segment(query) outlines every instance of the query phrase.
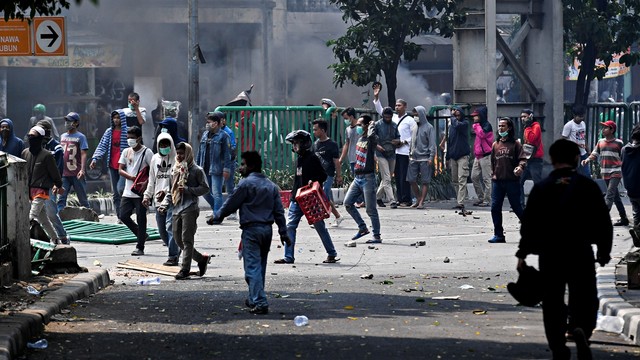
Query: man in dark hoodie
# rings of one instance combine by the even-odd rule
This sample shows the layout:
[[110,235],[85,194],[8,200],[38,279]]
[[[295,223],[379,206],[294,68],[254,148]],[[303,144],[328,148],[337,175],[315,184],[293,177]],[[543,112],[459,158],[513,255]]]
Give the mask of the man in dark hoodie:
[[633,240],[634,246],[640,247],[640,125],[637,125],[632,132],[630,143],[624,146],[621,153],[622,161],[622,174],[624,185],[627,191],[628,196],[632,206],[632,213],[633,227],[629,230]]
[[13,123],[10,119],[7,118],[0,120],[0,151],[8,153],[14,156],[20,157],[22,152],[24,148],[24,144],[23,140],[15,136],[14,131]]
[[31,222],[37,221],[43,228],[53,243],[55,243],[57,238],[56,232],[46,213],[45,207],[50,195],[50,190],[53,186],[53,194],[59,194],[63,192],[62,179],[54,158],[52,154],[43,148],[43,144],[45,135],[45,130],[39,126],[33,126],[28,133],[29,148],[23,150],[21,156],[27,161],[27,165],[29,192],[29,197],[31,201],[31,206],[29,214],[29,218]]
[[467,179],[469,175],[469,159],[470,151],[469,140],[470,132],[469,123],[466,119],[460,107],[454,106],[452,109],[452,114],[450,121],[447,137],[447,146],[446,159],[448,160],[451,171],[451,178],[456,187],[457,199],[457,205],[453,208],[464,209],[464,201],[467,196]]
[[494,140],[493,130],[491,125],[487,120],[487,110],[486,106],[479,106],[471,115],[473,119],[473,123],[472,127],[475,134],[474,147],[474,161],[472,166],[471,177],[478,201],[473,204],[475,206],[488,207],[491,203],[491,194],[492,190],[491,179],[492,174],[491,165],[491,151]]

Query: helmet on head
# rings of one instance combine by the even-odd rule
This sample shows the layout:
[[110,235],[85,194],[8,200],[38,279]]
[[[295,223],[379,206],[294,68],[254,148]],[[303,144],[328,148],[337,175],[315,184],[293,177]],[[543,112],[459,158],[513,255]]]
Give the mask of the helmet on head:
[[42,104],[37,104],[33,107],[33,111],[36,112],[46,113],[46,107]]
[[70,112],[64,117],[65,119],[65,121],[78,122],[79,122],[80,118],[79,114],[75,112]]
[[311,137],[310,133],[304,130],[295,130],[286,135],[285,141],[291,144],[295,142],[299,142],[301,149],[308,150],[311,148],[312,144]]

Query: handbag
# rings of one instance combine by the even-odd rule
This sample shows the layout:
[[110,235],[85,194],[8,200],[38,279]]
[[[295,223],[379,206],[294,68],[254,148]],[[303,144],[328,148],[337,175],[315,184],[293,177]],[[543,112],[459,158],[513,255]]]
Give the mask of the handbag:
[[146,154],[147,148],[143,154],[138,172],[136,178],[135,178],[131,187],[131,191],[138,196],[142,197],[146,189],[149,182],[149,171],[150,169],[148,165],[142,167],[142,163]]

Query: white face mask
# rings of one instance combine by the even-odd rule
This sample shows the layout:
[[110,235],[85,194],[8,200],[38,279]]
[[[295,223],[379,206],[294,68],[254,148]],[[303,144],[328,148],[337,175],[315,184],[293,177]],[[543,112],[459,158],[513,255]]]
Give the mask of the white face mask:
[[128,143],[129,147],[134,148],[137,144],[138,143],[137,139],[127,139],[127,145]]

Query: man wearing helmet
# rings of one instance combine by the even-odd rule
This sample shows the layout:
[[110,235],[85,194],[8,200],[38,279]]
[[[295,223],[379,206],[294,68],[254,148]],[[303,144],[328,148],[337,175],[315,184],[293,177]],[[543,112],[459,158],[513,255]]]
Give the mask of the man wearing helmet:
[[[326,180],[327,176],[318,157],[311,150],[312,144],[310,132],[302,130],[296,130],[286,135],[286,142],[292,144],[294,152],[298,154],[296,172],[293,185],[292,194],[296,194],[298,189],[306,185],[310,182],[317,181],[321,184]],[[290,240],[290,244],[285,244],[285,253],[284,258],[274,261],[275,264],[293,264],[295,260],[294,255],[294,250],[296,238],[296,230],[303,215],[302,210],[295,200],[295,196],[292,196],[288,212],[287,227],[288,236]],[[325,249],[328,255],[326,260],[322,263],[335,263],[339,260],[331,238],[325,224],[324,219],[314,224],[314,228],[319,235]]]
[[42,104],[37,104],[32,108],[33,115],[30,119],[29,123],[31,127],[35,126],[39,121],[47,121],[50,125],[52,137],[55,140],[59,140],[60,136],[58,131],[53,121],[50,117],[46,116],[46,107]]
[[63,161],[63,169],[62,178],[64,193],[59,196],[58,203],[58,211],[65,208],[69,191],[72,186],[77,194],[80,205],[89,208],[90,206],[87,197],[85,187],[85,168],[87,160],[87,155],[88,143],[85,135],[77,130],[80,118],[79,114],[75,112],[71,112],[64,117],[67,131],[61,135],[61,144],[64,150]]

